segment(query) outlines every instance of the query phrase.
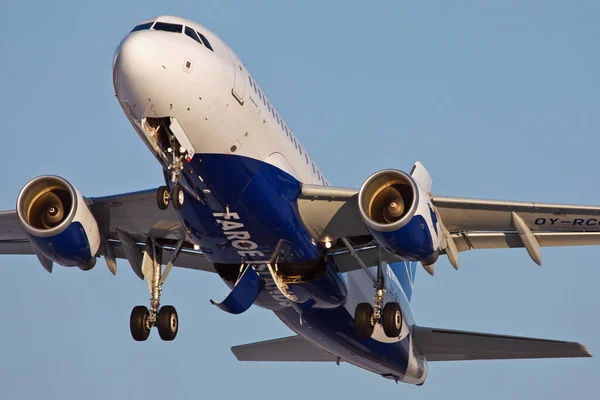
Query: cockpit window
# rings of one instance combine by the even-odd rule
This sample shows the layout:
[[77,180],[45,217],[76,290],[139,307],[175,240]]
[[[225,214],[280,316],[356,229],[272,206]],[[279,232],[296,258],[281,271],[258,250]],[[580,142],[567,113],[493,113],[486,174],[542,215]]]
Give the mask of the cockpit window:
[[147,22],[149,23],[145,23],[135,26],[130,33],[133,32],[150,29],[154,22]]
[[199,43],[202,44],[202,43],[196,34],[194,30],[186,26],[184,31],[186,35],[194,40]]
[[212,51],[214,52],[214,51],[210,43],[206,37],[202,34],[199,32],[197,32],[197,33],[206,47]]
[[174,24],[162,22],[156,22],[156,23],[153,28],[154,30],[171,32],[176,33],[181,33],[183,28],[183,26],[179,24]]

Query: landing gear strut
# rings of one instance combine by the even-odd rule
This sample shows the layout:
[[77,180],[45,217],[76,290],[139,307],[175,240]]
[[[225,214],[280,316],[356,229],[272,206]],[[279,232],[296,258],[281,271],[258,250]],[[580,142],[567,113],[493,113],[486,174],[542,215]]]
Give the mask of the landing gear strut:
[[170,176],[170,180],[173,185],[170,193],[168,192],[168,188],[164,186],[159,187],[157,194],[157,201],[159,209],[163,210],[168,207],[169,202],[173,202],[173,207],[177,210],[181,209],[183,206],[185,198],[185,193],[181,184],[180,185],[181,173],[184,167],[184,161],[189,155],[188,151],[180,145],[174,134],[170,133],[170,130],[166,130],[169,132],[168,136],[169,144],[165,151],[169,154],[165,156],[166,160],[170,159],[167,169]]
[[374,281],[375,295],[374,294],[373,306],[369,303],[359,303],[355,311],[355,327],[357,336],[361,338],[370,338],[373,333],[375,325],[382,324],[385,335],[391,338],[400,337],[403,321],[401,309],[398,303],[394,302],[390,302],[383,306],[385,290],[383,268],[382,251],[380,247],[379,252],[379,258],[377,268],[377,275]]
[[130,318],[130,329],[133,339],[137,341],[144,341],[149,337],[150,331],[153,326],[157,327],[161,340],[170,341],[174,340],[178,332],[179,325],[177,312],[173,306],[160,306],[160,297],[163,285],[171,269],[176,258],[180,252],[184,242],[184,234],[177,244],[172,257],[163,271],[161,262],[162,258],[162,247],[152,238],[147,239],[142,262],[142,271],[148,282],[149,289],[151,294],[150,303],[150,308],[143,306],[137,306],[133,308]]

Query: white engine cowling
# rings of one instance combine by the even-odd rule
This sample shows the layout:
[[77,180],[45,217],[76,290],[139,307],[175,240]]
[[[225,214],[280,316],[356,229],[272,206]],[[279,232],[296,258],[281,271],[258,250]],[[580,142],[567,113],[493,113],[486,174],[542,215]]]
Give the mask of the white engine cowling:
[[389,251],[406,260],[419,261],[426,263],[435,262],[441,239],[441,233],[438,219],[429,197],[416,181],[409,175],[399,170],[382,170],[370,176],[362,186],[359,192],[358,202],[362,219],[372,235],[378,243]]
[[78,266],[82,269],[89,269],[93,267],[100,248],[101,240],[97,223],[82,195],[66,180],[57,176],[40,176],[27,183],[20,192],[17,202],[17,213],[23,228],[36,252],[40,255],[63,266]]

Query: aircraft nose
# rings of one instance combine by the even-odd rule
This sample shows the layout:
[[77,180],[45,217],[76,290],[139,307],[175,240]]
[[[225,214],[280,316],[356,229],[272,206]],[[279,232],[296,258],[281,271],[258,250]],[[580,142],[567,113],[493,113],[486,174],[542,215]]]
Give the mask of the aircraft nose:
[[127,36],[121,43],[116,54],[113,66],[113,81],[117,95],[122,95],[124,90],[129,89],[140,84],[149,78],[155,66],[156,50],[152,38],[147,32],[136,32]]
[[132,109],[136,110],[135,117],[139,120],[151,111],[155,115],[159,110],[159,106],[172,90],[172,69],[170,63],[173,57],[169,55],[169,43],[165,43],[159,32],[147,31],[140,31],[129,34],[121,43],[117,49],[113,65],[113,84],[118,98],[121,103],[127,103]]

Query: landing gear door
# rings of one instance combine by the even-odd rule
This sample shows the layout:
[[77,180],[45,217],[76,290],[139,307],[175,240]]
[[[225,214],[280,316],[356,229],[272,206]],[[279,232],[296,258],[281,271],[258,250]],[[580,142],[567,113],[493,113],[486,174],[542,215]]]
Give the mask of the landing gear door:
[[244,103],[246,80],[243,67],[240,61],[235,55],[231,54],[231,57],[233,61],[235,74],[234,75],[234,82],[232,92],[233,96],[234,96],[242,106]]
[[187,151],[187,156],[191,158],[194,156],[195,151],[189,139],[176,119],[172,118],[171,120],[170,127],[169,127],[171,131],[175,136],[180,145]]

